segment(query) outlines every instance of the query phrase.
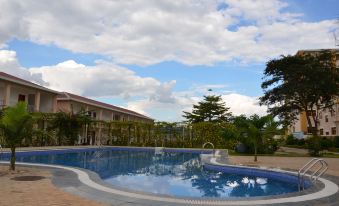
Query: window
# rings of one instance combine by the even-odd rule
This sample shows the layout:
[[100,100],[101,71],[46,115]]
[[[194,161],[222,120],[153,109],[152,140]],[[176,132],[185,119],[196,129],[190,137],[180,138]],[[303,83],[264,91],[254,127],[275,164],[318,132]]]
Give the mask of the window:
[[329,135],[329,132],[326,132],[326,135]]
[[316,128],[312,127],[307,127],[307,132],[308,134],[312,134],[312,131]]
[[319,119],[322,119],[322,112],[319,112]]
[[332,135],[336,135],[336,127],[332,127],[331,129],[331,133]]
[[323,135],[324,134],[324,130],[322,129],[320,129],[320,135]]
[[20,102],[24,102],[25,100],[25,95],[19,94],[18,97],[18,101]]
[[316,116],[316,111],[312,110],[314,111],[309,110],[305,113],[307,113],[307,116]]
[[325,122],[326,122],[330,121],[328,119],[328,115],[325,115]]
[[96,118],[96,112],[92,112],[92,117],[95,118]]

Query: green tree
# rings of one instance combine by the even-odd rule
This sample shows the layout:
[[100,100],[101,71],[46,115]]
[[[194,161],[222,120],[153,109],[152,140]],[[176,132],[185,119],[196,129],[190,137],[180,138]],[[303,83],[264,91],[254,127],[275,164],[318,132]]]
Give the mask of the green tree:
[[252,116],[248,118],[244,116],[241,116],[234,118],[233,122],[237,127],[239,129],[240,137],[244,141],[249,141],[253,145],[254,151],[254,161],[257,161],[258,147],[266,140],[273,137],[275,134],[279,134],[279,123],[275,121],[271,115],[268,115],[260,117],[257,115],[252,115]]
[[261,86],[264,91],[264,95],[260,99],[261,104],[269,106],[268,110],[272,115],[277,116],[284,120],[285,125],[289,125],[295,120],[297,115],[304,111],[308,111],[307,117],[307,121],[313,135],[317,135],[318,127],[318,112],[320,108],[330,108],[334,103],[334,97],[339,95],[339,71],[335,64],[335,53],[329,52],[320,52],[320,54],[308,55],[283,56],[279,59],[275,59],[268,62],[264,73],[265,79]]
[[229,120],[232,115],[229,111],[230,108],[225,106],[227,105],[223,102],[221,96],[211,95],[207,95],[206,97],[205,95],[203,101],[199,101],[197,105],[193,105],[193,108],[192,113],[183,111],[185,112],[184,113],[183,117],[187,119],[187,121],[191,123],[206,122],[225,122],[229,121]]
[[2,130],[5,141],[7,146],[11,148],[10,170],[15,170],[15,166],[16,156],[15,151],[17,146],[19,146],[24,138],[29,135],[32,130],[32,118],[31,114],[27,110],[27,104],[23,102],[18,102],[14,107],[10,107],[6,108],[2,117],[0,121],[0,127]]

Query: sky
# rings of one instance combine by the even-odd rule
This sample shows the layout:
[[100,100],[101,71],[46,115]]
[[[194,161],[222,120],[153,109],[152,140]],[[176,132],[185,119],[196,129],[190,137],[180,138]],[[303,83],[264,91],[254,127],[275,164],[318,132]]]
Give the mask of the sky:
[[0,70],[58,91],[65,91],[84,96],[139,112],[160,121],[182,121],[182,111],[191,111],[192,105],[202,100],[203,95],[220,94],[234,115],[266,114],[266,107],[259,106],[258,99],[263,93],[260,86],[266,62],[282,55],[294,55],[298,50],[307,49],[335,48],[333,33],[338,33],[339,1],[335,0],[168,0],[95,1],[93,0],[57,1],[35,0],[35,1],[0,0]]

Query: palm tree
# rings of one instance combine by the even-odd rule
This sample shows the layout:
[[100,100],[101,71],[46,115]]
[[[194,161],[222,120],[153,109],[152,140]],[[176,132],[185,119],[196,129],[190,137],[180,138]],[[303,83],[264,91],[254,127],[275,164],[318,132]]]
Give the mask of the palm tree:
[[10,170],[15,170],[15,165],[16,157],[15,153],[16,147],[20,145],[23,139],[28,136],[32,129],[32,118],[31,114],[27,110],[27,104],[23,102],[18,102],[14,107],[10,107],[6,108],[0,121],[0,127],[2,130],[3,134],[6,144],[11,148]]
[[241,131],[242,137],[248,140],[253,144],[254,152],[254,160],[256,163],[257,159],[258,147],[266,138],[273,137],[274,135],[279,133],[279,123],[273,120],[275,119],[270,115],[268,115],[260,117],[257,115],[252,115],[251,117],[247,118],[244,116],[242,116],[235,118],[234,123],[239,129]]

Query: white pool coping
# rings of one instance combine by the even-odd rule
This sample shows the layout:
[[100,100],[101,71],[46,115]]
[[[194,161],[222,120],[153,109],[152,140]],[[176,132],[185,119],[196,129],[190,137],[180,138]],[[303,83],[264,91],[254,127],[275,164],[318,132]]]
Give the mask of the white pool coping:
[[[323,198],[330,196],[338,192],[339,188],[336,184],[330,181],[323,178],[317,179],[324,184],[324,188],[322,190],[312,193],[299,196],[267,199],[241,200],[218,200],[186,199],[182,199],[171,197],[167,197],[152,195],[135,193],[133,192],[123,191],[116,189],[104,186],[93,181],[85,171],[76,168],[57,165],[53,165],[32,163],[26,163],[18,162],[16,165],[45,167],[61,169],[71,171],[77,174],[79,181],[88,186],[97,190],[118,195],[140,199],[153,201],[157,201],[173,203],[179,204],[210,205],[266,205],[282,203],[297,202],[301,202]],[[0,161],[0,163],[8,164],[10,162],[4,161]],[[221,164],[216,162],[216,164],[222,166]],[[291,173],[296,173],[292,172],[288,172]]]

